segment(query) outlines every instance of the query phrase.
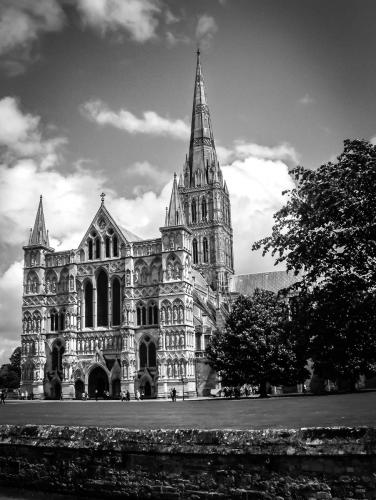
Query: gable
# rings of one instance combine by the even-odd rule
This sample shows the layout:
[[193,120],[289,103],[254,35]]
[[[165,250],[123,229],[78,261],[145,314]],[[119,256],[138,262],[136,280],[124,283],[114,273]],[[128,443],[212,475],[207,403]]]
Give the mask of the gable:
[[112,240],[116,235],[120,248],[122,243],[125,245],[132,241],[141,241],[141,238],[129,231],[120,227],[114,220],[106,208],[104,204],[102,204],[94,217],[78,247],[78,250],[84,249],[88,240],[95,240],[98,236],[103,241],[107,236]]

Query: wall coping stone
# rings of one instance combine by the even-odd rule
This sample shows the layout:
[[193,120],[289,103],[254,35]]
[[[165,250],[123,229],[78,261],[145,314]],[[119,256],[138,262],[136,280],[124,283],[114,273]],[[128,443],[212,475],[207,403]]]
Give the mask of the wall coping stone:
[[41,425],[0,425],[0,447],[19,445],[44,448],[135,453],[225,455],[325,456],[356,455],[376,455],[376,427],[332,427],[289,429],[244,430],[220,429],[179,429],[131,430],[126,428]]

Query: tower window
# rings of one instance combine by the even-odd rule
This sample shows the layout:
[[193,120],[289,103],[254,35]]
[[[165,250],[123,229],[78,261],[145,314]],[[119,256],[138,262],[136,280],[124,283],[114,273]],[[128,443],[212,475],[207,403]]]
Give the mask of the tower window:
[[110,256],[110,238],[107,236],[106,235],[105,242],[105,250],[106,258],[109,258]]
[[193,263],[196,264],[198,263],[198,248],[197,241],[198,240],[194,239],[192,244],[193,250]]
[[206,237],[204,237],[203,240],[203,260],[206,264],[208,261],[208,241]]
[[207,218],[207,203],[205,197],[202,201],[202,218],[205,222]]
[[196,223],[197,221],[197,211],[196,202],[194,199],[192,202],[191,209],[192,219],[192,223]]

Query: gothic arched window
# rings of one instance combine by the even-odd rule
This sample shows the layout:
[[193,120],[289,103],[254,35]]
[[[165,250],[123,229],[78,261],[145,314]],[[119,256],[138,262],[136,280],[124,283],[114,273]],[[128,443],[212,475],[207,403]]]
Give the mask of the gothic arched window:
[[207,217],[207,203],[205,198],[203,198],[202,201],[202,216],[202,220],[206,221]]
[[87,282],[85,288],[84,294],[85,300],[85,327],[93,327],[93,287],[91,282]]
[[146,318],[147,320],[147,311],[145,306],[143,303],[139,303],[137,306],[136,311],[137,309],[137,325],[146,325],[147,323]]
[[120,287],[120,283],[119,281],[116,277],[113,281],[112,286],[112,325],[119,325],[120,323],[121,300]]
[[50,316],[50,330],[51,332],[56,331],[58,331],[58,314],[56,310],[52,310]]
[[139,350],[139,354],[140,368],[149,367],[156,367],[156,346],[153,340],[147,335],[144,338],[140,344]]
[[98,236],[95,241],[95,258],[98,259],[101,257],[101,248],[100,250],[101,244],[100,239]]
[[193,251],[193,263],[196,264],[198,263],[198,249],[197,240],[195,239],[194,238],[192,243]]
[[145,343],[143,341],[140,345],[139,353],[140,361],[140,368],[143,368],[147,366],[147,347]]
[[204,237],[203,240],[203,262],[207,263],[208,261],[208,241],[206,237]]
[[114,235],[113,238],[113,256],[117,257],[118,255],[118,239],[116,235]]
[[99,273],[97,279],[97,326],[108,326],[108,280],[107,275],[103,269]]
[[110,256],[110,238],[107,236],[106,235],[105,242],[105,252],[106,258],[109,258]]
[[196,223],[197,221],[197,211],[196,202],[197,201],[193,200],[191,206],[192,223]]
[[93,259],[93,242],[90,238],[88,241],[88,259],[91,260]]

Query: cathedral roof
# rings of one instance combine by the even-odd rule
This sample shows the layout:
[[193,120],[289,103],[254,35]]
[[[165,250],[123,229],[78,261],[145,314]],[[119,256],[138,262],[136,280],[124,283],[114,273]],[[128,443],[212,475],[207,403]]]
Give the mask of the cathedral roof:
[[189,150],[188,163],[190,171],[190,178],[191,186],[195,174],[198,169],[203,175],[207,175],[207,168],[213,166],[216,171],[218,167],[218,162],[216,153],[209,109],[207,101],[205,85],[202,70],[200,56],[200,52],[198,49],[193,103],[191,127],[190,145]]
[[41,194],[38,208],[33,230],[30,234],[28,245],[42,245],[50,248],[48,232],[46,230],[43,209],[42,196]]
[[292,273],[288,273],[285,271],[273,271],[269,272],[252,274],[234,275],[229,277],[229,292],[232,293],[246,295],[252,295],[256,288],[275,292],[276,293],[281,290],[290,286],[300,279],[300,277],[296,276]]
[[165,226],[171,226],[186,225],[186,221],[185,216],[180,197],[177,184],[176,174],[175,172],[171,196],[169,208],[166,213],[166,217]]

